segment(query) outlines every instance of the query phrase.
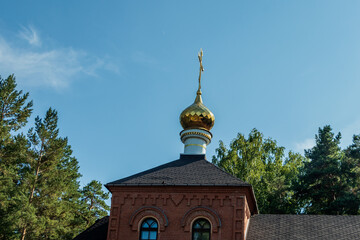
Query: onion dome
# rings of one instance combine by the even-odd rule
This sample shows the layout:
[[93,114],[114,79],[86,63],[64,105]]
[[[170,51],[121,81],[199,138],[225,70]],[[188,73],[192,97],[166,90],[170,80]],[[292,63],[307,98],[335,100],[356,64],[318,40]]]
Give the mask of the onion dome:
[[180,115],[180,122],[184,130],[189,129],[204,129],[208,131],[213,127],[215,119],[214,114],[204,105],[202,101],[201,94],[202,94],[200,88],[198,89],[196,98],[193,104],[186,108]]

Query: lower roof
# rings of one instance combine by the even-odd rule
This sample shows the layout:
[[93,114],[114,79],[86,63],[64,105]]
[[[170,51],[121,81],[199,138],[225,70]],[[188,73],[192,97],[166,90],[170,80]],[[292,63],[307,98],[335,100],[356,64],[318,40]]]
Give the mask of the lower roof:
[[259,214],[251,217],[246,240],[258,240],[262,239],[271,240],[289,239],[294,240],[300,239],[315,240],[336,240],[341,239],[346,240],[350,240],[360,239],[360,216],[325,215],[291,215]]
[[[299,239],[304,240],[353,240],[360,239],[360,216],[307,215],[291,215],[259,214],[251,217],[246,240],[295,240]],[[96,222],[96,223],[76,237],[74,240],[106,240],[109,217],[104,217]]]
[[94,224],[84,231],[74,238],[73,240],[106,240],[107,238],[107,232],[108,228],[109,216],[106,216],[102,218],[97,220]]

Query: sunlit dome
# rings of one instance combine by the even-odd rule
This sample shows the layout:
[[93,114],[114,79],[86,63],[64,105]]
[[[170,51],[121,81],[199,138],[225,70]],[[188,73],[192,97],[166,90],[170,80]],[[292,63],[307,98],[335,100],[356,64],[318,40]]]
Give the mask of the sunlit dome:
[[180,122],[184,130],[189,129],[197,128],[200,129],[204,129],[208,131],[214,126],[215,118],[213,113],[203,104],[201,96],[201,92],[200,89],[197,91],[197,95],[195,100],[193,104],[186,108],[180,115]]

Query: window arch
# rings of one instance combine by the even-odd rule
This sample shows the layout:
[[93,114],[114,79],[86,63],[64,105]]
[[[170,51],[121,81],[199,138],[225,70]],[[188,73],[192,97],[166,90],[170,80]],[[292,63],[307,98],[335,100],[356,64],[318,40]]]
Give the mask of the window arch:
[[140,231],[140,240],[157,240],[158,238],[158,225],[157,221],[153,218],[145,218],[141,224]]
[[201,218],[194,221],[192,228],[192,240],[210,240],[211,230],[211,226],[209,221],[203,218]]

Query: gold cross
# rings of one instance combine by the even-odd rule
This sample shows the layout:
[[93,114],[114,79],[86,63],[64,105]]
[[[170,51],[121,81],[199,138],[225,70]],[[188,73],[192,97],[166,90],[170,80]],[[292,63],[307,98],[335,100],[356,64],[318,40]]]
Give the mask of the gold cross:
[[199,78],[199,86],[198,91],[200,91],[201,87],[201,74],[204,70],[202,63],[203,51],[201,48],[199,54],[198,52],[198,57],[200,65]]

